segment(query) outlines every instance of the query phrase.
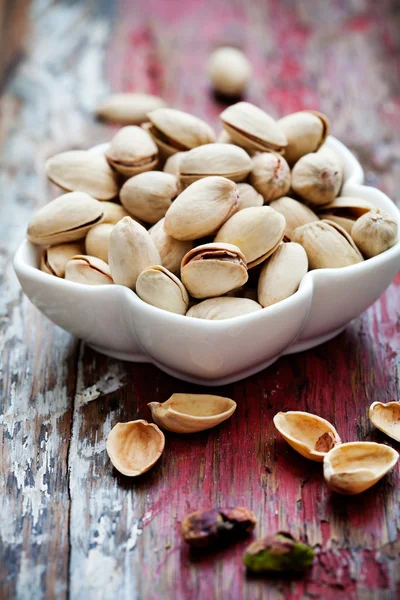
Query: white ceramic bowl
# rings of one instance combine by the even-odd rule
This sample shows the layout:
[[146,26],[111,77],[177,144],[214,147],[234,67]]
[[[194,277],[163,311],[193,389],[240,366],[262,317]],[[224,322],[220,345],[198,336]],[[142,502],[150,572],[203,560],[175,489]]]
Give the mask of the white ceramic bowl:
[[[142,302],[132,290],[121,286],[87,286],[51,276],[39,270],[40,249],[25,240],[16,253],[14,267],[24,292],[35,306],[52,321],[82,339],[95,350],[110,356],[136,362],[152,362],[165,372],[187,381],[210,386],[233,382],[262,370],[283,355],[298,352],[315,346],[337,335],[353,319],[379,298],[395,276],[400,266],[400,241],[388,251],[362,263],[339,269],[326,269],[310,271],[304,278],[297,293],[282,302],[254,313],[228,320],[210,321],[185,317],[167,312]],[[346,147],[333,137],[329,137],[325,144],[341,154],[345,167],[345,180],[341,195],[364,198],[375,206],[384,210],[397,220],[400,228],[400,213],[392,201],[379,190],[362,185],[363,171],[359,163]],[[104,151],[103,146],[94,149],[99,152]]]

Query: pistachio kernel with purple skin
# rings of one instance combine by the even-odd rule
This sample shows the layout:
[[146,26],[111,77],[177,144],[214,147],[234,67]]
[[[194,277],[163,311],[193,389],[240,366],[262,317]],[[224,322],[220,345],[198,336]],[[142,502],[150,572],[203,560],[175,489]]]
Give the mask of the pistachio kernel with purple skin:
[[191,546],[195,548],[209,548],[223,546],[233,543],[237,540],[247,536],[253,531],[256,523],[256,519],[253,512],[243,507],[230,507],[226,508],[215,508],[204,510],[194,512],[186,516],[182,523],[182,534],[185,541]]

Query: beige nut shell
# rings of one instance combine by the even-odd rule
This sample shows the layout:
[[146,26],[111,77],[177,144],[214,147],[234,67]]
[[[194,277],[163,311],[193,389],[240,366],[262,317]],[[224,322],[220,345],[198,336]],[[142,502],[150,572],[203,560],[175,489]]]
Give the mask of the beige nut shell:
[[287,243],[282,243],[273,254],[263,265],[260,274],[258,284],[258,302],[264,307],[272,305],[289,297],[295,293],[308,270],[308,260],[307,255],[303,247],[299,244],[291,242]]
[[369,417],[374,426],[393,439],[400,442],[400,402],[393,401],[388,403],[374,402],[369,409]]

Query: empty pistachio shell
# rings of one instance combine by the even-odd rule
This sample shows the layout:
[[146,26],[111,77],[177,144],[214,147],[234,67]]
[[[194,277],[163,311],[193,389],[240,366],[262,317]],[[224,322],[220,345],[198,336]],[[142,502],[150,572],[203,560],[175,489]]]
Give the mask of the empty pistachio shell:
[[41,270],[49,274],[59,277],[64,277],[66,264],[72,257],[83,252],[83,243],[67,243],[51,246],[43,250],[41,261]]
[[246,283],[248,276],[245,257],[238,247],[225,243],[208,243],[194,248],[188,252],[182,260],[181,273],[182,280],[191,296],[195,298],[208,298],[222,295]]
[[226,46],[216,49],[210,56],[207,69],[211,82],[211,84],[215,91],[226,96],[238,96],[244,91],[252,72],[251,66],[243,52],[237,48]]
[[108,255],[109,241],[114,225],[109,223],[101,223],[91,229],[86,236],[85,243],[86,254],[92,256],[99,258],[108,264]]
[[184,152],[177,152],[169,156],[164,165],[163,170],[166,173],[173,175],[179,179],[180,175],[180,164],[182,159],[186,153]]
[[270,203],[270,207],[272,208],[284,216],[286,221],[285,234],[284,233],[286,239],[291,240],[294,230],[304,224],[319,220],[319,217],[308,207],[302,203],[289,197],[285,196]]
[[57,154],[46,161],[45,167],[48,178],[64,190],[84,192],[99,200],[109,200],[118,195],[118,187],[116,175],[107,162],[105,157],[88,151],[75,150]]
[[258,285],[258,301],[263,307],[267,307],[287,298],[296,292],[302,279],[307,272],[308,268],[308,262],[307,255],[304,249],[300,244],[292,243],[282,243],[273,254],[263,265],[260,273]]
[[82,192],[72,192],[61,196],[50,202],[35,213],[28,224],[27,235],[28,239],[35,244],[44,245],[52,245],[75,241],[84,237],[91,227],[97,224],[102,220],[103,214],[102,204],[87,194]]
[[392,247],[397,242],[398,226],[395,220],[387,213],[378,209],[374,209],[361,216],[354,224],[351,231],[351,235],[358,247],[366,258],[370,258],[379,254]]
[[288,411],[286,412],[280,412],[275,415],[273,421],[276,428],[290,446],[304,457],[317,462],[322,462],[326,453],[342,442],[335,428],[326,420],[316,415],[310,413],[299,411]]
[[157,461],[163,452],[165,443],[165,437],[161,430],[156,425],[143,420],[137,420],[124,423],[117,423],[108,435],[106,445],[107,452],[113,465],[118,471],[127,476],[137,476],[148,471]]
[[283,216],[268,206],[262,207],[251,207],[240,211],[229,219],[220,229],[215,239],[216,242],[230,243],[238,246],[245,256],[248,264],[249,269],[264,261],[279,245],[283,238],[286,224]]
[[324,478],[329,488],[333,491],[347,495],[354,495],[365,491],[375,484],[394,467],[398,460],[399,454],[389,446],[372,442],[352,442],[342,444],[330,450],[324,458]]
[[120,129],[112,139],[105,155],[107,160],[112,167],[120,173],[128,177],[147,171],[151,170],[156,166],[158,159],[158,150],[150,135],[143,128],[136,126],[127,126]]
[[102,204],[102,208],[104,212],[104,215],[102,219],[102,223],[116,224],[121,219],[126,216],[130,216],[128,212],[119,204],[115,202],[104,201]]
[[155,264],[161,264],[161,258],[155,245],[146,229],[141,225],[129,217],[125,217],[114,226],[109,241],[109,263],[112,277],[115,283],[129,287],[134,290],[136,285],[137,278],[144,269]]
[[258,303],[250,299],[224,296],[224,297],[211,298],[203,301],[191,307],[185,316],[196,318],[211,320],[222,320],[236,317],[255,312],[261,310],[262,308]]
[[250,534],[253,530],[257,522],[254,513],[245,507],[219,507],[210,509],[196,511],[186,516],[182,522],[181,528],[183,539],[191,546],[195,548],[209,548],[212,550],[229,544]]
[[200,146],[189,151],[183,156],[180,162],[180,180],[185,185],[192,183],[197,180],[207,176],[218,175],[228,178],[236,182],[241,181],[246,178],[252,168],[252,163],[250,158],[244,149],[234,145],[214,143]]
[[133,125],[140,124],[147,121],[147,113],[158,108],[163,108],[166,104],[162,99],[153,95],[145,93],[120,93],[113,94],[105,98],[98,107],[96,111],[97,116],[103,119],[124,125]]
[[292,188],[301,198],[313,206],[323,206],[332,203],[335,198],[338,194],[342,185],[343,175],[343,168],[340,160],[335,153],[330,150],[323,147],[318,152],[305,155],[296,163],[292,171]]
[[236,403],[229,398],[214,395],[192,394],[180,394],[174,393],[165,403],[152,402],[148,404],[152,413],[153,420],[161,427],[170,431],[178,433],[193,433],[214,427],[226,420],[233,414],[236,409]]
[[177,240],[166,233],[164,229],[164,219],[161,219],[148,231],[160,255],[163,266],[176,275],[180,274],[181,261],[186,254],[193,248],[193,241],[183,241]]
[[195,240],[213,234],[233,214],[238,210],[240,203],[237,185],[229,179],[215,176],[201,179],[193,183],[178,196],[166,213],[164,224],[165,231],[174,238],[180,240]]
[[387,435],[399,442],[400,442],[400,402],[391,402],[387,403],[375,402],[369,407],[369,417],[371,421],[376,427]]
[[66,265],[65,272],[65,279],[79,283],[90,285],[98,285],[113,284],[113,282],[108,264],[96,257],[85,255],[78,255],[70,259]]
[[189,303],[189,296],[183,284],[173,273],[169,272],[166,268],[159,265],[155,265],[144,269],[139,276],[136,283],[136,293],[143,301],[164,310],[178,314],[185,315],[187,311]]
[[292,166],[304,155],[315,152],[322,146],[329,132],[329,122],[326,116],[321,113],[314,111],[302,111],[290,114],[278,120],[278,123],[286,136],[288,144],[285,148],[285,157],[288,163]]
[[249,184],[245,183],[238,183],[237,185],[239,193],[240,202],[240,206],[239,210],[251,207],[263,206],[264,200],[261,194],[257,192],[254,187]]
[[283,157],[275,153],[269,152],[267,153],[260,153],[254,156],[252,171],[250,175],[250,182],[254,187],[263,197],[265,202],[269,202],[286,195],[290,188],[291,178],[289,165]]
[[272,149],[281,150],[287,145],[287,140],[283,131],[275,120],[261,109],[247,102],[240,102],[230,106],[221,113],[220,117],[223,125],[234,143],[246,149],[264,151]]
[[164,217],[173,199],[178,195],[178,181],[176,177],[167,173],[160,171],[151,171],[139,174],[127,180],[122,187],[120,193],[121,203],[130,214],[148,223],[154,224]]
[[269,572],[283,572],[289,574],[293,572],[302,572],[309,568],[312,564],[314,559],[314,550],[309,546],[298,541],[289,532],[279,532],[274,535],[269,535],[256,540],[247,548],[243,557],[243,561],[247,569],[256,573]]

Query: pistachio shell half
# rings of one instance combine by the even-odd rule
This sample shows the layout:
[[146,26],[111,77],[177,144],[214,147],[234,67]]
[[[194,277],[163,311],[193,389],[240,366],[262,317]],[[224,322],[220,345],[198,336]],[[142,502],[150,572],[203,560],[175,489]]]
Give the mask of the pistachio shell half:
[[292,171],[292,188],[301,198],[313,206],[323,206],[331,204],[340,191],[343,179],[343,167],[339,158],[334,152],[324,147],[317,152],[308,154],[299,159]]
[[351,231],[351,235],[358,247],[366,258],[371,258],[389,249],[396,243],[398,234],[398,226],[396,221],[387,213],[378,209],[374,209],[361,216],[354,224]]
[[107,263],[96,257],[85,255],[76,255],[67,262],[65,270],[65,279],[78,283],[89,285],[105,285],[114,283],[111,277],[110,270]]
[[158,150],[150,135],[143,128],[136,126],[127,126],[120,129],[112,139],[110,144],[105,154],[107,160],[114,169],[125,176],[129,177],[143,172],[152,170],[156,166],[158,159]]
[[218,425],[229,418],[233,414],[236,409],[236,403],[229,398],[219,396],[202,394],[184,394],[174,393],[165,403],[152,402],[148,404],[151,411],[153,419],[160,427],[176,433],[193,433],[209,429]]
[[241,181],[246,178],[252,168],[252,162],[249,156],[244,149],[234,145],[214,143],[200,146],[189,151],[183,156],[180,162],[180,179],[183,185],[187,185],[206,176],[219,175],[237,182]]
[[113,94],[105,98],[100,104],[96,110],[97,116],[105,120],[124,125],[137,125],[147,121],[147,113],[153,110],[160,108],[165,107],[166,103],[159,97],[145,93],[120,93]]
[[121,219],[126,216],[130,216],[128,212],[119,204],[115,202],[103,201],[102,204],[102,208],[104,212],[104,215],[102,219],[102,223],[116,224]]
[[289,445],[303,456],[316,462],[323,462],[325,455],[333,448],[342,442],[334,426],[326,420],[314,414],[300,411],[288,411],[286,412],[280,412],[275,415],[273,421],[276,428]]
[[375,402],[369,407],[369,417],[372,423],[380,430],[390,437],[399,442],[400,442],[400,402],[394,402],[396,401],[387,403]]
[[160,171],[151,171],[139,174],[127,180],[122,187],[120,193],[121,203],[130,214],[148,223],[154,224],[164,217],[173,199],[178,195],[178,181],[176,177],[167,173]]
[[165,438],[163,433],[155,424],[142,420],[137,420],[124,423],[117,423],[108,435],[106,445],[106,450],[113,465],[120,473],[131,477],[138,476],[148,471],[157,461],[163,452],[165,443]]
[[263,206],[264,200],[261,194],[257,192],[254,187],[249,184],[245,183],[238,183],[237,185],[239,193],[240,202],[240,206],[239,210],[251,207],[258,207]]
[[109,241],[114,225],[109,223],[103,223],[103,222],[91,229],[88,233],[85,240],[85,247],[87,255],[96,257],[108,263],[108,255]]
[[145,302],[161,309],[178,314],[185,315],[187,311],[189,303],[189,296],[183,284],[173,273],[169,272],[166,268],[159,265],[155,265],[144,269],[139,276],[136,283],[136,294]]
[[302,279],[308,270],[308,261],[306,252],[300,244],[291,242],[287,243],[282,243],[267,261],[263,265],[260,273],[258,285],[258,302],[264,307],[272,305],[293,295],[297,290]]
[[211,298],[203,301],[191,307],[185,316],[196,318],[211,320],[222,320],[236,317],[255,312],[263,308],[256,302],[250,299],[224,296],[224,297]]
[[166,233],[164,229],[164,219],[161,219],[147,231],[159,252],[163,266],[176,275],[180,274],[181,261],[186,254],[193,248],[193,241],[183,241],[177,240]]
[[285,149],[285,157],[288,163],[292,166],[304,155],[315,152],[321,147],[329,133],[330,126],[329,121],[325,115],[316,111],[309,111],[305,110],[290,114],[278,120],[278,123],[286,136],[288,143]]
[[292,237],[294,230],[304,224],[319,220],[319,217],[308,207],[302,203],[289,197],[285,196],[270,203],[270,207],[272,208],[284,216],[286,221],[285,234],[285,238],[290,241]]
[[325,481],[331,490],[341,494],[354,495],[365,491],[374,485],[395,466],[399,458],[399,454],[389,446],[372,442],[351,442],[342,444],[330,450],[324,458],[323,468]]
[[276,153],[270,152],[265,152],[255,155],[252,162],[252,171],[249,178],[250,182],[254,187],[263,197],[266,203],[270,202],[287,194],[290,188],[291,181],[291,177],[289,165],[283,157]]
[[68,261],[74,256],[78,254],[82,254],[84,250],[83,243],[68,243],[51,246],[43,250],[41,260],[41,270],[52,275],[63,278],[65,274],[65,268]]

